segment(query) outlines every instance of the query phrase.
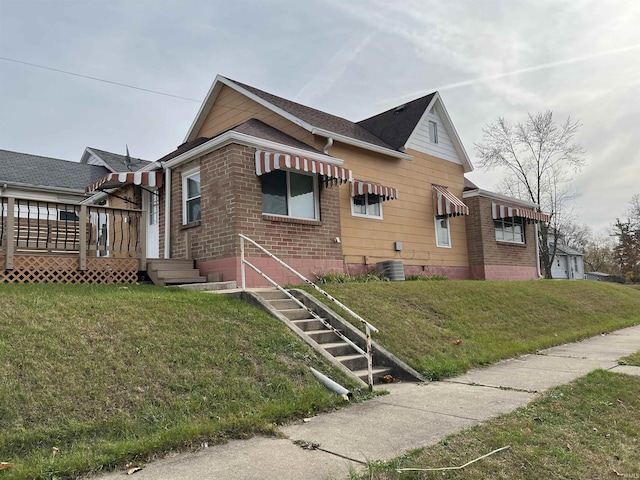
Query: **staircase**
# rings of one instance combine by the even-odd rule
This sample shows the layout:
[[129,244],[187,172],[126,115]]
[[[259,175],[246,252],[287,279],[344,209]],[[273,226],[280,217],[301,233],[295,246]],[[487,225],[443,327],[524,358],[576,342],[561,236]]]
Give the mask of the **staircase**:
[[[320,321],[312,316],[306,308],[302,308],[293,300],[277,289],[245,291],[242,297],[266,310],[281,320],[317,351],[339,368],[349,375],[358,379],[366,386],[368,378],[367,358],[358,352],[347,342]],[[398,380],[413,381],[425,381],[420,374],[379,346],[374,344],[373,365],[373,373],[374,383],[387,383]],[[366,339],[364,334],[305,292],[291,289],[290,293],[325,320],[345,337],[362,349],[366,351]]]
[[207,281],[206,277],[201,276],[199,270],[195,268],[194,260],[166,259],[149,259],[147,262],[147,274],[154,284],[163,286],[170,285],[176,285],[202,283]]

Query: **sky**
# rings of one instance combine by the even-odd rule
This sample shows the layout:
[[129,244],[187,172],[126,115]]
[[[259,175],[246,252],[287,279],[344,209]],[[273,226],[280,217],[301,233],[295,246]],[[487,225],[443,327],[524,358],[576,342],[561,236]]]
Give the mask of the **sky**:
[[181,144],[217,73],[355,122],[438,90],[476,170],[466,176],[484,190],[496,190],[504,172],[480,170],[474,145],[482,141],[482,128],[502,117],[511,122],[524,121],[527,115],[551,110],[560,124],[570,117],[582,124],[574,140],[585,149],[586,167],[573,175],[572,186],[579,195],[568,205],[578,223],[590,226],[595,234],[605,234],[618,217],[623,217],[633,195],[640,193],[640,2],[636,0],[348,0],[0,0],[0,149],[78,161],[87,146],[123,154],[128,146],[131,156],[154,161]]

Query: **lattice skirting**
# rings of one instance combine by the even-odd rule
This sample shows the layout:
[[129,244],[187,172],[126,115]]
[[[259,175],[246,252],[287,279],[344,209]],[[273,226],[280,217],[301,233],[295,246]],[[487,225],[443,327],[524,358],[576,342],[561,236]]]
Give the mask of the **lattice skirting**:
[[[132,258],[87,258],[87,271],[78,271],[79,259],[75,257],[36,255],[23,255],[15,254],[14,259],[14,268],[10,270],[0,269],[0,279],[0,283],[87,283],[94,284],[135,283],[138,279],[138,259]],[[5,266],[5,256],[0,254],[0,268]]]

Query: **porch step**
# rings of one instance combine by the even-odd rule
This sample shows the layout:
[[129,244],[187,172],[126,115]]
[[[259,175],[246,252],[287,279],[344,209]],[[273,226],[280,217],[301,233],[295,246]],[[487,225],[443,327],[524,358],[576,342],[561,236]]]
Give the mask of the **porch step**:
[[147,261],[147,274],[154,284],[163,286],[170,285],[177,285],[203,283],[207,282],[206,277],[200,275],[199,270],[195,268],[194,260],[170,259],[153,259]]
[[363,369],[367,370],[367,358],[360,354],[348,354],[350,355],[336,356],[335,358],[344,365],[348,368],[353,371],[358,371]]

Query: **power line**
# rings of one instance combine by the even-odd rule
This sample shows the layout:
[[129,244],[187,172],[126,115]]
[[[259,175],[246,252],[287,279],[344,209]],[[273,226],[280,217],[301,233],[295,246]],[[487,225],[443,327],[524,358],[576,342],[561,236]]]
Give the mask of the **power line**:
[[63,70],[45,66],[13,59],[0,56],[0,60],[3,60],[16,63],[52,71],[65,74],[83,78],[118,86],[129,88],[146,92],[170,97],[195,102],[200,103],[203,101],[185,97],[166,93],[130,85],[121,83],[99,78]]

